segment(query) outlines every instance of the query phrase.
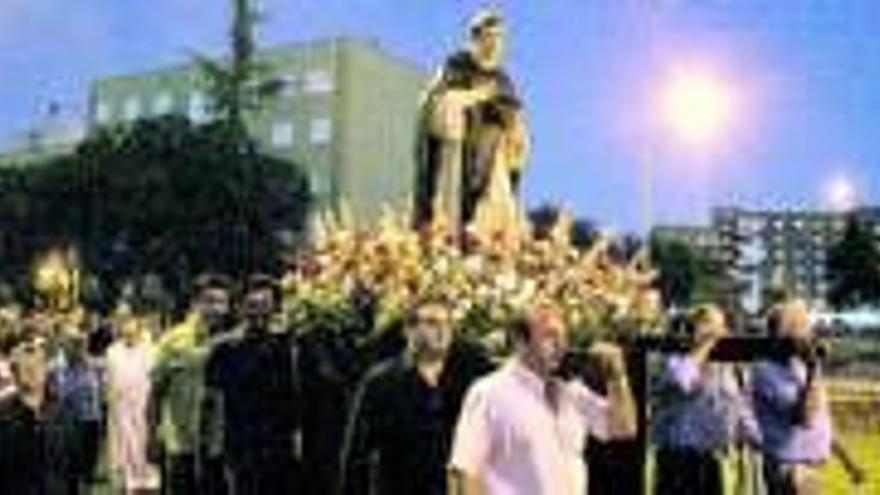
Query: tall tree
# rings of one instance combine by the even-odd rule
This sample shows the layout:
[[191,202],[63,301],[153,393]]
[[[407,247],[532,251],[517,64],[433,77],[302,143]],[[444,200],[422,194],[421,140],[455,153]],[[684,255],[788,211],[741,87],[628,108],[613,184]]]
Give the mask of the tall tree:
[[279,90],[278,81],[263,78],[268,69],[256,59],[256,29],[260,18],[253,0],[232,0],[232,19],[229,34],[229,52],[227,60],[217,60],[201,55],[196,55],[196,63],[206,77],[215,112],[218,118],[240,134],[246,133],[246,113],[258,109],[271,96]]
[[183,118],[174,116],[140,121],[131,126],[103,129],[86,139],[75,152],[13,173],[3,172],[3,194],[0,198],[0,230],[14,233],[14,239],[5,243],[4,249],[18,259],[3,258],[5,263],[23,266],[43,248],[61,243],[79,245],[88,268],[114,279],[150,272],[176,277],[181,273],[212,269],[236,273],[273,269],[279,261],[281,232],[303,232],[310,198],[306,177],[295,164],[259,153],[251,142],[243,153],[231,129],[220,122],[196,127]]
[[659,270],[658,286],[666,303],[674,306],[685,307],[695,303],[709,301],[722,302],[727,281],[720,263],[697,251],[682,241],[653,236],[650,241],[652,264]]
[[829,284],[828,298],[832,305],[838,308],[852,307],[867,304],[877,304],[880,299],[880,254],[873,232],[856,217],[851,217],[848,221],[843,237],[828,253],[827,272],[827,280]]
[[588,249],[599,236],[600,232],[595,222],[587,218],[572,218],[564,207],[547,202],[528,210],[527,215],[535,236],[539,238],[547,238],[557,234],[556,229],[560,228],[560,222],[562,228],[567,228],[566,234],[573,247],[580,249]]

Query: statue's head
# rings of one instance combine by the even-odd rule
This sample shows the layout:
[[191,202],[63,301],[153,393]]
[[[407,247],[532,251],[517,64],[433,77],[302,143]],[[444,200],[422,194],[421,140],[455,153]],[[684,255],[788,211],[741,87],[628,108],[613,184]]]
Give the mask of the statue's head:
[[499,12],[491,9],[484,9],[476,13],[471,19],[469,26],[469,32],[471,51],[481,64],[491,67],[499,66],[504,50],[504,41],[503,20]]

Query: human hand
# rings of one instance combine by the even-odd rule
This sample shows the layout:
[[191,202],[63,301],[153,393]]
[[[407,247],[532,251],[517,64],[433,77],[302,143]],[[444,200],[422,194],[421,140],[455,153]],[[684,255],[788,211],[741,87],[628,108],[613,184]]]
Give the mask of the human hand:
[[470,92],[475,103],[483,102],[494,98],[498,92],[498,86],[496,82],[492,81],[485,81],[476,85]]
[[591,346],[588,352],[588,356],[597,361],[604,377],[609,381],[613,381],[622,379],[626,377],[626,365],[622,349],[618,345],[607,342],[597,342]]
[[805,422],[809,423],[822,409],[824,402],[824,388],[822,385],[820,380],[815,379],[806,391],[804,397],[804,416]]

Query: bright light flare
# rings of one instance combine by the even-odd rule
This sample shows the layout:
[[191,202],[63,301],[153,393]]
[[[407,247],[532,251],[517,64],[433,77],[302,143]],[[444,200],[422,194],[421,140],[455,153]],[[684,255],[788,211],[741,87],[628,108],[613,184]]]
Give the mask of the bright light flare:
[[713,74],[695,71],[684,71],[672,75],[663,89],[660,112],[664,124],[672,129],[677,136],[688,143],[694,145],[704,144],[712,140],[725,128],[729,126],[735,99],[729,85]]
[[840,175],[830,179],[826,185],[826,198],[828,205],[832,210],[839,211],[847,211],[857,207],[858,197],[855,185],[848,177]]

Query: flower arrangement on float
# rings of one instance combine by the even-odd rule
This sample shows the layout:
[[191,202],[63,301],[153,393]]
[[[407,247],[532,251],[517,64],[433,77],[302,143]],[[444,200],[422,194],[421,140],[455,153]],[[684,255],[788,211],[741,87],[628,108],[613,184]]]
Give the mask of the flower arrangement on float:
[[[461,332],[478,339],[497,352],[504,352],[504,331],[513,317],[535,300],[551,300],[563,308],[575,347],[600,339],[619,340],[657,330],[660,316],[658,292],[651,286],[655,274],[643,251],[625,260],[611,255],[612,237],[603,234],[585,250],[573,247],[563,224],[546,235],[538,235],[529,226],[514,245],[510,237],[501,233],[483,238],[467,231],[462,239],[456,239],[440,221],[433,227],[416,232],[409,224],[409,216],[389,209],[383,213],[377,227],[368,231],[356,230],[350,223],[328,215],[317,216],[311,245],[298,253],[282,281],[285,297],[285,311],[288,322],[301,330],[360,328],[365,337],[386,331],[402,320],[409,300],[427,293],[439,293],[452,304],[453,315]],[[365,311],[371,313],[366,330],[362,324]]]

